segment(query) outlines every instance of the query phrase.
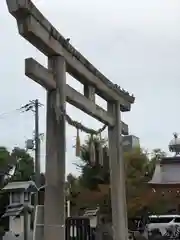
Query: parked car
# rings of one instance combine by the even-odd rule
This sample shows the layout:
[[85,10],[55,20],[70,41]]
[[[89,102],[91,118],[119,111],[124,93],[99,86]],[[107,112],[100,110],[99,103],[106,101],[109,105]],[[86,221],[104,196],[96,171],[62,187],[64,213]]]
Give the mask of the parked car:
[[167,229],[171,226],[176,225],[180,226],[180,215],[153,215],[149,216],[149,222],[146,226],[146,230],[144,230],[149,232],[153,230],[154,229],[159,229],[162,235],[164,235],[165,234]]

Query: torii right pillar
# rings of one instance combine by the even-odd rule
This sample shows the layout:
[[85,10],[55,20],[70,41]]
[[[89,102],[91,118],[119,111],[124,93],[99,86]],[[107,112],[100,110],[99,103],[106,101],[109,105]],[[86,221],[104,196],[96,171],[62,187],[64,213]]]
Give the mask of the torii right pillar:
[[122,127],[121,123],[120,108],[120,103],[117,101],[112,103],[108,103],[108,113],[114,117],[115,121],[115,127],[108,127],[109,149],[110,170],[111,186],[111,196],[112,212],[113,230],[113,234],[114,240],[124,240],[128,239],[128,235],[127,212],[126,197],[125,170],[125,166],[123,158],[122,141],[121,129]]

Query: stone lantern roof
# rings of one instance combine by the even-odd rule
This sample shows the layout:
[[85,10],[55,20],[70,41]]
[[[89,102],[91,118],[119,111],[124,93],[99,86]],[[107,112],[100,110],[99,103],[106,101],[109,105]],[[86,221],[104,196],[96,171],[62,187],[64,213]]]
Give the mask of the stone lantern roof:
[[11,182],[6,185],[2,190],[8,192],[29,192],[34,193],[38,191],[38,190],[34,182],[32,181],[18,181],[16,182]]

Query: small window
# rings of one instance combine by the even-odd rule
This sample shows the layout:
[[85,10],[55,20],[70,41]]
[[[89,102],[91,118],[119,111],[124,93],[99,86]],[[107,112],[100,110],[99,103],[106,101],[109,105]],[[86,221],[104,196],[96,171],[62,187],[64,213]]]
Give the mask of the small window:
[[20,194],[18,193],[11,193],[11,197],[12,203],[18,203],[22,202],[20,201],[21,199],[20,198]]
[[26,202],[30,200],[29,194],[30,193],[26,192],[24,194],[24,201],[26,201]]
[[173,217],[158,217],[156,218],[150,218],[150,223],[168,223],[172,221],[173,219]]
[[176,223],[180,223],[180,217],[176,217],[174,221]]

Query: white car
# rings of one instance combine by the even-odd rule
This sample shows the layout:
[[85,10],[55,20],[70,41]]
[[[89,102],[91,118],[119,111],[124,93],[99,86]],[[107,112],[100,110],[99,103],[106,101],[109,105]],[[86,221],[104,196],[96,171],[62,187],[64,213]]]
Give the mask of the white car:
[[180,226],[180,215],[153,215],[149,216],[149,222],[146,226],[147,231],[149,232],[154,229],[157,228],[159,229],[162,235],[164,235],[166,233],[166,229],[170,227],[171,226],[176,225]]

